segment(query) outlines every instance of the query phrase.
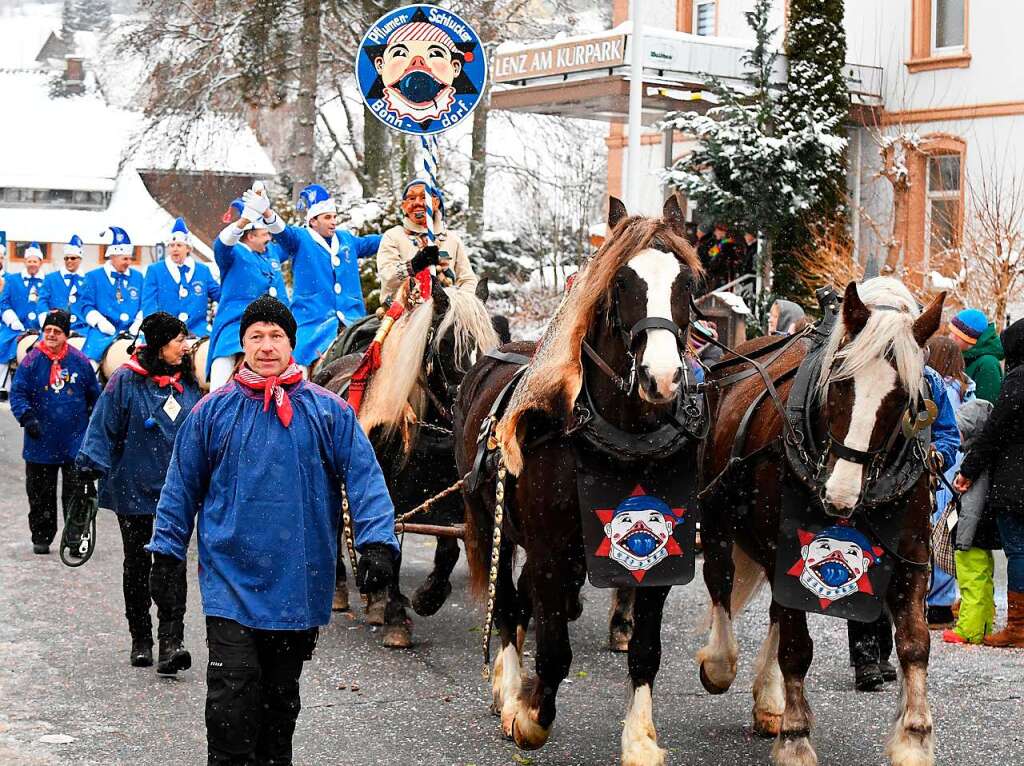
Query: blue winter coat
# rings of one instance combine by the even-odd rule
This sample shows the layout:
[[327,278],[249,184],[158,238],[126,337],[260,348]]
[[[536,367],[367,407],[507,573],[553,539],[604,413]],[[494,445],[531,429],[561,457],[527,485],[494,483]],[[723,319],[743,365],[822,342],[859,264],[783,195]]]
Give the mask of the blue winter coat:
[[[48,308],[43,300],[43,280],[41,276],[30,277],[26,274],[7,274],[3,289],[0,293],[0,316],[10,309],[16,314],[26,331],[38,331]],[[24,331],[14,330],[4,320],[0,325],[0,363],[8,363],[16,358],[18,340]]]
[[359,274],[358,259],[375,256],[381,239],[381,235],[356,236],[338,229],[329,243],[309,228],[289,226],[273,237],[282,246],[283,260],[292,259],[293,277],[292,310],[298,326],[294,356],[297,364],[308,365],[325,352],[337,335],[340,321],[348,326],[366,314]]
[[936,371],[926,366],[924,372],[930,388],[932,400],[936,403],[938,410],[937,416],[931,427],[932,446],[943,456],[943,470],[947,469],[957,461],[957,452],[960,446],[960,437],[956,423],[955,414],[947,395],[946,388],[942,378]]
[[11,412],[20,423],[34,417],[38,422],[44,434],[36,440],[25,431],[22,457],[26,462],[48,464],[64,464],[73,462],[79,451],[89,420],[89,416],[100,394],[99,384],[88,360],[80,351],[69,346],[66,356],[60,362],[62,375],[54,385],[50,385],[51,360],[37,347],[30,351],[16,370],[10,392]]
[[210,336],[211,326],[207,319],[209,301],[218,301],[220,297],[220,286],[208,266],[189,257],[184,264],[187,276],[185,283],[181,283],[180,267],[167,258],[148,267],[145,277],[142,301],[143,314],[147,316],[158,311],[163,311],[175,316],[187,325],[190,334],[200,337]]
[[[109,380],[93,412],[77,461],[81,467],[102,472],[104,476],[103,494],[114,512],[120,515],[154,515],[177,432],[202,395],[196,384],[182,381],[183,393],[169,387],[160,387],[151,379],[122,365]],[[173,421],[164,406],[172,394],[181,409]],[[153,422],[148,429],[145,422],[151,418]]]
[[85,275],[85,283],[81,293],[79,310],[87,321],[91,311],[95,310],[115,326],[116,334],[108,335],[90,325],[85,334],[86,339],[82,351],[92,360],[99,361],[119,333],[128,332],[137,319],[141,319],[141,300],[144,279],[141,273],[133,268],[129,268],[120,290],[121,300],[117,300],[118,288],[115,284],[112,267],[108,264],[92,270]]
[[346,481],[357,548],[381,542],[397,551],[393,506],[375,455],[352,410],[339,396],[305,380],[287,387],[294,415],[288,429],[279,420],[274,405],[264,412],[263,395],[232,382],[207,396],[187,419],[178,436],[148,550],[184,559],[194,526],[197,530],[200,586],[206,615],[227,618],[256,629],[297,630],[328,624],[331,615],[341,503],[340,482]]
[[245,308],[258,297],[268,293],[288,305],[289,300],[282,272],[278,248],[271,243],[264,254],[257,253],[241,243],[225,242],[223,238],[233,228],[228,226],[214,242],[215,259],[221,274],[220,298],[210,337],[210,345],[207,360],[207,372],[208,376],[214,359],[233,355],[242,352],[239,336],[240,321]]
[[85,324],[84,315],[80,310],[80,293],[84,284],[84,274],[77,272],[69,272],[62,270],[46,274],[43,282],[43,302],[47,305],[47,310],[62,309],[68,312],[71,316],[71,331],[83,335],[89,327]]

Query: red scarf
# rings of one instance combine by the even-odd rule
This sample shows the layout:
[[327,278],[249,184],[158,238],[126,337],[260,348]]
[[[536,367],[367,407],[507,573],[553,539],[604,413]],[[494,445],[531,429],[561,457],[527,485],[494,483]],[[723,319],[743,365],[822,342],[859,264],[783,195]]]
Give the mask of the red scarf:
[[59,380],[62,369],[60,361],[66,357],[68,350],[68,343],[64,344],[59,352],[54,352],[49,349],[44,342],[40,342],[37,346],[42,354],[51,360],[51,364],[49,381],[49,385],[52,386]]
[[178,393],[183,393],[183,386],[180,382],[181,372],[177,372],[173,375],[153,375],[138,362],[137,357],[134,355],[123,365],[136,373],[149,378],[161,388],[172,386]]
[[290,358],[288,366],[280,376],[263,377],[243,364],[233,378],[240,384],[252,390],[262,390],[264,394],[264,412],[269,410],[271,398],[275,401],[277,415],[282,424],[287,428],[292,420],[293,412],[289,397],[284,386],[299,382],[302,378],[302,369]]

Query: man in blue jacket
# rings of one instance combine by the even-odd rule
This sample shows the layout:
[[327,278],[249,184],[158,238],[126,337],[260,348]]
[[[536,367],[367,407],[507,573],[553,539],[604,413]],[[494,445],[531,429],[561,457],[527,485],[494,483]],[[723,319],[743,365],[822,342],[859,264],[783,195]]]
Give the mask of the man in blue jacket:
[[163,260],[149,266],[145,275],[142,303],[143,314],[147,316],[162,311],[176,317],[185,324],[190,335],[201,337],[210,336],[211,326],[207,319],[210,301],[215,302],[220,299],[220,286],[208,266],[195,260],[191,253],[190,233],[183,218],[178,217],[175,222],[166,243],[167,254]]
[[43,300],[43,279],[39,273],[42,263],[43,255],[38,243],[32,243],[24,252],[25,274],[9,274],[5,280],[0,299],[0,363],[7,364],[15,360],[19,338],[27,331],[38,332],[47,312],[47,307]]
[[106,265],[86,273],[85,283],[80,295],[80,309],[88,326],[83,352],[97,366],[118,334],[137,335],[142,322],[141,297],[143,286],[142,273],[131,267],[134,248],[125,230],[118,227],[109,227],[113,234],[113,242],[105,248]]
[[49,310],[58,308],[68,312],[70,316],[72,332],[84,334],[87,328],[84,318],[78,308],[79,294],[84,282],[84,276],[80,271],[83,255],[82,240],[76,233],[63,248],[63,267],[46,275],[43,281],[42,301]]
[[65,519],[71,499],[85,490],[74,465],[94,405],[100,394],[98,382],[87,358],[67,343],[71,325],[69,315],[60,309],[48,313],[43,323],[43,338],[25,357],[15,373],[10,400],[12,413],[25,430],[23,456],[26,463],[26,485],[29,503],[29,521],[34,553],[47,554],[57,531],[57,474],[63,474],[62,505]]
[[244,362],[230,383],[202,399],[180,428],[159,503],[150,551],[154,553],[154,579],[184,559],[193,529],[197,528],[200,585],[207,624],[209,654],[206,715],[209,763],[291,763],[292,738],[300,706],[299,681],[303,663],[311,657],[319,628],[330,620],[343,485],[347,491],[356,545],[361,554],[357,580],[364,592],[379,590],[390,581],[399,547],[394,531],[394,512],[379,465],[352,409],[341,398],[305,380],[292,357],[297,325],[286,305],[266,294],[248,306],[239,325]]
[[[875,622],[865,623],[851,620],[847,622],[850,657],[855,670],[855,687],[857,691],[872,691],[880,687],[883,683],[895,681],[897,677],[896,669],[889,660],[893,647],[892,623],[887,611],[883,610],[882,614]],[[937,416],[931,426],[932,450],[941,457],[942,463],[940,470],[944,471],[955,464],[960,442],[960,437],[954,412],[947,395],[945,386],[940,375],[930,367],[925,367],[924,372],[932,401],[937,405]]]
[[342,328],[351,324],[366,314],[357,260],[374,256],[381,241],[381,235],[358,236],[337,229],[337,210],[335,201],[322,186],[312,184],[301,191],[298,209],[305,210],[306,227],[286,226],[281,218],[270,208],[267,196],[248,190],[242,198],[248,207],[263,216],[282,251],[282,260],[292,259],[293,273],[292,307],[298,326],[295,356],[297,363],[307,368],[328,349]]

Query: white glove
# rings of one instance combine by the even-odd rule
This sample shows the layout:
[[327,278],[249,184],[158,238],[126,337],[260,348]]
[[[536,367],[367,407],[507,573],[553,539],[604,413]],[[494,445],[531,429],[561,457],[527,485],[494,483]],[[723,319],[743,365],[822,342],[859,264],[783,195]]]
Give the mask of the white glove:
[[24,332],[25,328],[22,322],[16,317],[12,321],[7,323],[11,329],[17,332]]
[[264,194],[259,194],[255,191],[251,189],[244,192],[242,199],[245,206],[259,213],[257,217],[261,217],[270,207],[270,199]]
[[128,332],[133,336],[138,336],[141,326],[143,319],[142,313],[140,311],[134,321],[130,327]]
[[253,223],[259,221],[262,217],[262,213],[253,208],[246,206],[239,217]]
[[101,317],[96,324],[96,329],[105,334],[109,335],[113,335],[117,332],[115,326],[108,320],[104,317]]
[[44,328],[45,324],[48,314],[48,312],[42,312],[39,316],[39,322],[40,328]]

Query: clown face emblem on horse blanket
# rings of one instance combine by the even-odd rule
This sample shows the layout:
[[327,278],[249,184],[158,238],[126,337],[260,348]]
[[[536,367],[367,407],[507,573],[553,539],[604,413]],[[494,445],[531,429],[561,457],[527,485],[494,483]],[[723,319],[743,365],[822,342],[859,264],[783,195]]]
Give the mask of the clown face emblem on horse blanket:
[[692,479],[663,461],[622,474],[603,470],[600,459],[577,456],[577,484],[580,495],[589,579],[595,587],[624,587],[681,585],[693,579],[695,571],[695,524]]

